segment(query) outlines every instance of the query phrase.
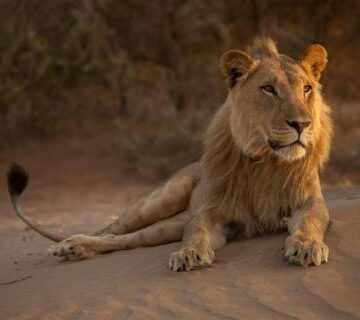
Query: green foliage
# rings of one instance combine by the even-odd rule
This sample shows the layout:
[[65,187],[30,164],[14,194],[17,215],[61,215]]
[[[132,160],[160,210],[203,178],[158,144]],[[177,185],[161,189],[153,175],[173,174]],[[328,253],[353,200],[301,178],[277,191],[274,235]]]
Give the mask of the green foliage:
[[220,55],[228,48],[243,48],[257,33],[275,37],[281,49],[297,57],[309,43],[319,41],[329,49],[330,63],[324,78],[326,96],[350,100],[359,98],[358,82],[359,64],[356,56],[359,51],[359,24],[357,19],[360,7],[356,1],[343,2],[326,0],[315,3],[311,0],[297,1],[276,0],[262,1],[253,0],[199,1],[86,0],[82,1],[58,0],[5,0],[0,2],[0,145],[16,141],[18,136],[56,136],[71,130],[97,130],[98,124],[105,123],[114,136],[114,142],[119,152],[131,162],[140,162],[164,172],[198,157],[201,138],[209,118],[225,97],[225,88],[217,67]]

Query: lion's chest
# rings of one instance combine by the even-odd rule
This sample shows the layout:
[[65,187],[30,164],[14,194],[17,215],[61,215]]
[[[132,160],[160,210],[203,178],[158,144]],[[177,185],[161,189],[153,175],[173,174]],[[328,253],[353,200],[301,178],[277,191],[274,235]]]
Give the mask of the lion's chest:
[[237,220],[245,225],[247,235],[251,236],[255,234],[271,232],[284,228],[284,223],[287,218],[291,217],[296,210],[303,203],[306,196],[304,192],[299,186],[299,184],[293,183],[285,185],[290,182],[278,177],[275,178],[270,175],[269,179],[266,181],[253,180],[249,179],[242,183],[239,181],[236,206],[233,210],[234,216]]

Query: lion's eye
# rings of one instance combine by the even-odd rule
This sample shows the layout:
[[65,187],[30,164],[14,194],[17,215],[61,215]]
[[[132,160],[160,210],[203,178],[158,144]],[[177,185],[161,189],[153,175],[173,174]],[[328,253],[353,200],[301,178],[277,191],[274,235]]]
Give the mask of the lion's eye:
[[312,87],[309,85],[305,85],[303,91],[304,89],[304,93],[307,94],[311,92],[312,91]]
[[275,88],[273,86],[269,85],[264,85],[266,86],[262,86],[261,89],[267,93],[269,93],[273,95],[276,95],[277,94]]

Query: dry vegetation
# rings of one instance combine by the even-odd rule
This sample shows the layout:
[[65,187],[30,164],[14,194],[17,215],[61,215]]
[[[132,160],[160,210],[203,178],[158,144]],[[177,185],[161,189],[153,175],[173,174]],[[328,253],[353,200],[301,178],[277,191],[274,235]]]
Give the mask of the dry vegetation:
[[357,102],[360,97],[358,75],[360,71],[359,61],[360,3],[356,1],[314,0],[292,1],[276,0],[179,1],[155,0],[151,1],[131,0],[114,1],[104,0],[84,0],[80,1],[60,0],[45,1],[37,0],[5,0],[0,2],[0,76],[0,146],[6,146],[24,137],[51,137],[71,131],[109,130],[114,138],[108,142],[115,145],[120,155],[133,163],[143,164],[164,174],[199,156],[201,136],[210,116],[223,100],[226,92],[218,70],[218,58],[224,50],[235,47],[242,48],[257,34],[269,35],[276,39],[281,49],[295,57],[309,44],[318,41],[329,49],[330,63],[323,80],[325,93],[334,106],[337,133],[331,167],[338,177],[346,170],[360,170],[360,108]]

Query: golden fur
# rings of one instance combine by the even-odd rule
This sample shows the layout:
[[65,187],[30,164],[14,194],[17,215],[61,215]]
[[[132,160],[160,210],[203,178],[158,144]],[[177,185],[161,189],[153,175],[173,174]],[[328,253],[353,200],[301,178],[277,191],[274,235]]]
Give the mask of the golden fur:
[[318,173],[328,158],[332,129],[328,106],[323,102],[319,80],[327,61],[326,49],[319,45],[311,45],[298,61],[279,53],[273,41],[269,39],[259,38],[247,49],[247,53],[237,50],[227,51],[221,59],[220,67],[229,87],[228,97],[211,122],[205,140],[203,156],[200,161],[180,171],[166,183],[151,194],[142,198],[129,207],[119,219],[93,236],[75,235],[51,247],[52,254],[70,259],[84,259],[100,253],[143,246],[151,246],[178,240],[183,236],[182,248],[171,255],[168,266],[173,271],[186,271],[213,264],[215,251],[225,244],[229,238],[239,235],[249,237],[278,230],[287,227],[290,233],[285,245],[285,255],[290,262],[304,266],[311,264],[318,265],[328,260],[328,249],[323,240],[329,218],[322,196]]

